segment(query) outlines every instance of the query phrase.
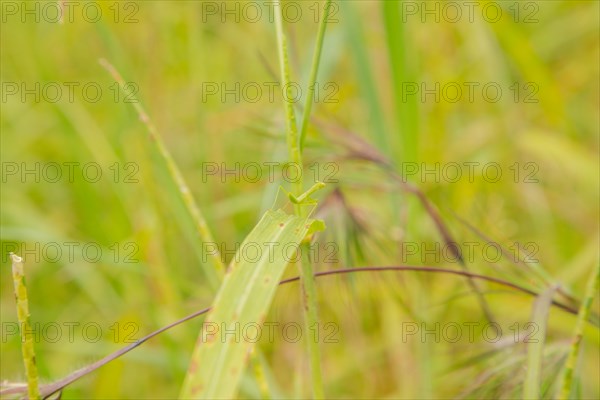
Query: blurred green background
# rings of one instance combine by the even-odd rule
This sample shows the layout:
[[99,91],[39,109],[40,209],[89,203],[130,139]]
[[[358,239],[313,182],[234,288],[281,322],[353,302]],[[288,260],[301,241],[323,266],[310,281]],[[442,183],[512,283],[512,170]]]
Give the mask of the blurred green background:
[[[40,375],[45,383],[57,379],[162,326],[210,304],[214,294],[202,270],[209,264],[179,197],[131,103],[98,62],[101,57],[113,64],[131,85],[186,178],[217,242],[231,250],[245,238],[265,210],[272,206],[280,184],[289,189],[279,167],[270,182],[266,170],[258,182],[206,174],[207,162],[228,167],[286,161],[283,101],[278,87],[272,100],[265,89],[278,80],[277,48],[268,2],[136,1],[74,2],[60,25],[53,11],[60,2],[2,2],[0,78],[2,82],[1,144],[2,176],[1,211],[1,378],[12,382],[24,380],[18,336],[11,330],[16,322],[8,250],[25,256],[32,322],[43,328],[36,349]],[[599,130],[599,2],[591,1],[456,2],[460,17],[444,2],[336,1],[326,35],[315,106],[305,151],[308,182],[335,171],[316,212],[329,226],[316,240],[322,246],[316,270],[373,265],[436,265],[459,268],[450,258],[420,251],[445,247],[432,221],[412,194],[405,193],[373,159],[388,157],[399,174],[416,165],[420,172],[406,176],[434,202],[457,242],[485,244],[456,215],[508,249],[518,244],[530,252],[550,277],[580,300],[590,271],[598,266]],[[481,336],[486,321],[466,281],[454,276],[387,272],[318,279],[320,319],[337,325],[336,343],[321,343],[325,390],[331,398],[509,398],[521,395],[527,344],[513,339],[516,325],[521,330],[531,318],[532,298],[490,284],[480,285],[504,334],[495,344]],[[62,398],[173,398],[178,392],[202,321],[195,320],[162,335],[66,389]],[[280,329],[273,340],[260,340],[275,397],[308,397],[307,359],[302,342],[283,341]],[[307,1],[284,2],[293,81],[305,88],[323,2]],[[544,361],[545,396],[549,398],[573,331],[575,316],[551,309]],[[500,277],[542,292],[544,285],[530,267],[476,252],[466,260],[470,271]],[[599,397],[599,329],[587,326],[580,365],[580,396]],[[455,343],[405,335],[407,323],[425,324],[432,330],[436,323],[477,323],[474,342],[465,335]],[[298,284],[280,287],[267,320],[281,324],[303,321]],[[487,180],[479,166],[470,180],[465,162],[498,166],[503,176]],[[260,398],[259,390],[250,372],[243,382],[240,397]],[[454,183],[444,174],[449,163],[459,163],[463,176]],[[58,163],[63,176],[55,181],[51,163]],[[415,255],[405,253],[409,242],[420,246]],[[53,340],[53,322],[61,328],[61,337]],[[420,174],[437,166],[440,176]],[[64,253],[56,257],[51,244],[58,244]],[[68,165],[73,165],[74,179],[67,179]],[[256,84],[264,90],[254,102]],[[66,243],[72,243],[74,257],[69,257]],[[334,249],[336,263],[325,258]],[[92,183],[97,169],[103,175]]]

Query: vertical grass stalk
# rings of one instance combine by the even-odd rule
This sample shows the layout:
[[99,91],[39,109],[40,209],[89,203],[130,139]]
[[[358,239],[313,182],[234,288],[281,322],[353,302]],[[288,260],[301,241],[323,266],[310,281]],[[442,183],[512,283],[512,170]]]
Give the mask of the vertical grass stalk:
[[300,133],[300,151],[303,151],[304,142],[308,128],[314,97],[315,88],[318,72],[323,45],[327,22],[328,20],[332,0],[325,0],[325,9],[323,18],[320,22],[316,45],[315,46],[312,63],[310,75],[308,83],[308,94],[305,100],[304,111]]
[[[402,1],[382,1],[382,11],[392,76],[395,109],[395,113],[401,141],[400,152],[393,156],[405,162],[418,162],[418,107],[416,96],[409,96],[404,100],[402,82],[412,82],[417,81],[409,62],[407,46],[410,44],[405,31],[407,25],[398,21],[403,21],[403,16],[401,11]],[[412,52],[411,57],[416,56]]]
[[387,133],[384,114],[379,99],[376,80],[373,75],[371,65],[369,60],[371,60],[362,27],[363,21],[356,9],[362,2],[339,1],[340,10],[344,19],[344,23],[351,52],[353,56],[361,92],[365,101],[367,109],[369,113],[371,125],[371,133],[374,141],[380,151],[389,156],[392,150]]
[[21,332],[22,346],[22,354],[27,377],[28,395],[29,399],[37,400],[41,398],[39,387],[37,370],[33,340],[33,331],[31,327],[27,290],[25,280],[22,258],[11,252],[10,255],[12,262],[12,271],[18,319]]
[[598,291],[600,287],[600,264],[594,268],[588,282],[585,297],[581,305],[579,310],[574,334],[569,355],[565,364],[562,387],[559,394],[558,399],[563,400],[569,399],[573,381],[574,371],[583,335],[584,326],[588,320],[592,303],[595,295]]
[[545,345],[549,311],[552,304],[552,297],[559,286],[552,286],[539,295],[534,303],[532,315],[532,320],[539,329],[539,339],[529,342],[527,346],[527,366],[525,379],[523,387],[523,399],[540,399],[544,345]]
[[[281,79],[282,87],[286,88],[284,103],[286,115],[287,131],[287,142],[290,161],[298,166],[301,172],[300,177],[295,184],[293,190],[298,197],[303,193],[303,169],[301,147],[303,137],[299,137],[294,110],[294,106],[290,100],[292,98],[286,38],[283,29],[281,6],[280,1],[276,1],[274,9]],[[312,327],[318,326],[318,313],[316,297],[316,290],[311,262],[308,256],[308,244],[304,243],[300,246],[301,256],[301,265],[300,270],[305,316],[306,332]],[[314,340],[307,340],[307,346],[309,354],[312,392],[313,397],[317,399],[324,398],[321,369],[319,342]],[[309,118],[309,112],[312,106],[312,100],[313,95],[310,91],[314,86],[318,70],[319,60],[322,48],[327,12],[319,30],[319,36],[315,50],[315,57],[309,83],[309,96],[306,101],[308,108],[304,110],[303,125],[302,129],[305,136]],[[295,204],[295,212],[297,216],[305,217],[305,208],[299,204]],[[329,9],[329,0],[326,4],[327,10]]]
[[[279,60],[282,86],[285,90],[284,95],[284,104],[285,108],[287,133],[286,138],[290,162],[294,163],[302,172],[303,166],[302,161],[302,157],[299,146],[298,133],[295,115],[294,107],[290,99],[293,98],[292,89],[290,83],[290,78],[288,57],[287,50],[287,42],[283,30],[280,1],[276,1],[274,7]],[[303,174],[301,173],[299,179],[297,179],[294,185],[294,191],[298,197],[303,191]],[[301,215],[303,210],[299,205],[295,205],[296,214]]]
[[[303,296],[305,320],[305,331],[308,332],[312,329],[319,329],[318,320],[319,322],[318,314],[316,288],[314,274],[309,254],[310,250],[309,243],[301,243],[300,249],[301,253],[301,261],[300,278],[302,283],[301,288]],[[323,386],[319,345],[318,336],[314,337],[306,336],[309,354],[311,381],[313,392],[314,399],[321,399],[325,398]]]

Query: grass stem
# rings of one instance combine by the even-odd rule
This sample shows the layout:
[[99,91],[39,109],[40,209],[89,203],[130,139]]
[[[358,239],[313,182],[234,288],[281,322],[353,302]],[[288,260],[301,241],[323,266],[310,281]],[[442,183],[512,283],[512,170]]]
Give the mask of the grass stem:
[[324,14],[323,18],[320,22],[316,45],[315,46],[312,63],[310,75],[308,83],[308,93],[305,100],[303,118],[300,133],[300,150],[302,151],[310,119],[311,110],[313,104],[315,88],[322,51],[325,33],[330,11],[332,0],[326,0],[325,3]]
[[28,304],[28,299],[27,290],[25,282],[24,270],[22,258],[11,252],[10,255],[12,262],[12,272],[19,325],[21,329],[22,346],[22,354],[27,378],[28,398],[36,400],[41,398],[38,380],[38,375],[33,340],[33,332],[30,321],[30,314]]
[[[286,89],[284,102],[287,126],[287,142],[290,161],[300,169],[300,178],[294,184],[295,198],[303,193],[303,169],[301,149],[295,115],[294,104],[290,101],[292,97],[291,92],[290,77],[286,38],[283,29],[281,6],[281,1],[276,1],[274,7],[280,69],[282,87]],[[316,295],[316,290],[312,266],[309,258],[303,255],[308,255],[308,249],[299,248],[302,254],[300,271],[302,286],[305,321],[307,332],[310,327],[318,326],[318,313]],[[312,395],[316,399],[324,398],[324,393],[321,374],[320,351],[318,342],[307,340],[310,363]],[[301,217],[306,217],[305,208],[300,204],[295,204],[295,214]],[[313,70],[311,74],[311,82],[316,79],[318,67],[318,60],[313,60]],[[309,108],[304,110],[304,121],[308,121],[309,117],[308,112],[312,104],[308,99]],[[320,54],[320,49],[322,45],[322,37],[321,42],[317,45],[316,54]],[[321,30],[324,36],[324,26]],[[309,100],[313,95],[309,93]]]
[[571,389],[573,385],[573,378],[575,366],[578,356],[581,343],[583,336],[583,330],[585,325],[588,320],[592,303],[594,298],[600,287],[600,264],[593,269],[588,282],[585,297],[579,309],[574,335],[572,342],[570,351],[565,365],[562,386],[558,398],[560,400],[565,400],[570,398]]

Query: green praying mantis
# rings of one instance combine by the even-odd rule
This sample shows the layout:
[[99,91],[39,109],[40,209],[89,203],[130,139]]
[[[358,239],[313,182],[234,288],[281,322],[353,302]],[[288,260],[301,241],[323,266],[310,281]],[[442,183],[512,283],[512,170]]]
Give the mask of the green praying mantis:
[[[279,188],[285,192],[286,192],[288,198],[292,204],[300,206],[305,205],[311,205],[316,206],[317,202],[316,200],[310,197],[313,194],[326,186],[323,182],[318,181],[305,192],[298,196],[295,196],[281,187]],[[325,229],[325,223],[321,220],[314,220],[310,230],[307,235],[302,242],[305,243],[310,243],[313,237],[314,232],[321,231]]]
[[[291,193],[286,191],[288,198],[293,204],[300,205],[313,205],[318,202],[310,197],[312,194],[325,187],[325,183],[317,181],[312,187],[302,194],[296,197]],[[284,190],[286,189],[281,189]]]

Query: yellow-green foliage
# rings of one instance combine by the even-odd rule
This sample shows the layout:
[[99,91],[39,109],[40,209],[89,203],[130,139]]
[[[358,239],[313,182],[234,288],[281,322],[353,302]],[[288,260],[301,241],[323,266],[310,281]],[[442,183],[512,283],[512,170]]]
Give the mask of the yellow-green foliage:
[[[511,281],[541,294],[558,284],[554,298],[577,310],[585,298],[592,325],[557,307],[531,313],[535,299],[483,280],[476,283],[503,334],[495,343],[477,297],[466,278],[410,271],[366,273],[315,279],[319,327],[318,337],[324,392],[330,398],[517,398],[526,391],[547,399],[559,394],[567,360],[570,397],[599,398],[598,301],[585,294],[590,272],[598,266],[599,217],[599,1],[518,1],[476,2],[471,22],[468,6],[456,1],[462,12],[460,20],[410,12],[412,6],[452,11],[445,2],[333,1],[316,77],[312,72],[325,1],[283,1],[282,32],[287,39],[289,79],[301,86],[304,96],[294,103],[295,120],[304,122],[308,81],[317,80],[310,121],[295,128],[304,165],[303,187],[284,179],[279,166],[269,178],[269,163],[289,163],[287,121],[281,87],[276,86],[271,100],[268,87],[281,79],[279,48],[272,13],[262,2],[239,2],[262,7],[262,18],[255,22],[206,7],[234,2],[160,1],[96,2],[103,16],[92,23],[93,8],[78,1],[62,24],[49,21],[53,5],[71,2],[40,1],[38,17],[11,12],[10,4],[34,10],[34,2],[1,1],[0,67],[1,95],[0,287],[2,326],[0,380],[13,384],[26,381],[13,293],[9,250],[24,257],[40,383],[52,382],[192,312],[212,305],[220,286],[219,257],[228,266],[242,242],[271,207],[280,185],[297,198],[317,180],[328,186],[311,197],[319,201],[313,216],[324,221],[328,229],[313,235],[315,272],[355,266],[424,265],[463,270],[446,248],[438,228],[415,195],[393,177],[403,177],[429,199],[462,249],[468,271]],[[175,398],[181,391],[203,321],[197,318],[169,330],[65,389],[62,398]],[[255,345],[258,354],[239,379],[238,394],[240,398],[305,398],[312,395],[309,353],[305,345],[306,333],[301,285],[281,285],[264,312],[266,321],[279,324],[272,341],[265,334]],[[222,168],[233,169],[255,163],[262,167],[262,178],[253,182],[251,173],[223,176]],[[282,338],[281,327],[291,322],[304,328],[302,340],[294,342]],[[531,319],[545,320],[545,340],[538,347],[524,339],[538,337]],[[489,83],[503,90],[499,101],[487,100],[481,90]],[[105,59],[123,76],[122,86],[97,61]],[[503,16],[493,23],[481,16],[485,5],[490,17],[498,6]],[[463,335],[455,341],[444,340],[443,333],[451,334],[455,323]],[[508,256],[501,258],[482,235],[502,246]],[[162,141],[152,142],[145,114]],[[439,84],[439,100],[422,92]],[[250,101],[255,83],[263,90],[259,99]],[[302,18],[292,22],[294,3],[301,8]],[[453,163],[459,164],[462,176],[454,182]],[[287,267],[282,277],[298,275],[297,268]],[[451,101],[457,84],[462,90],[461,99]],[[419,93],[407,96],[406,89],[418,87]],[[573,338],[581,338],[571,358]],[[55,162],[63,175],[55,180]],[[469,82],[476,84],[470,101]],[[144,115],[133,107],[143,104]],[[502,176],[492,180],[499,166]]]

